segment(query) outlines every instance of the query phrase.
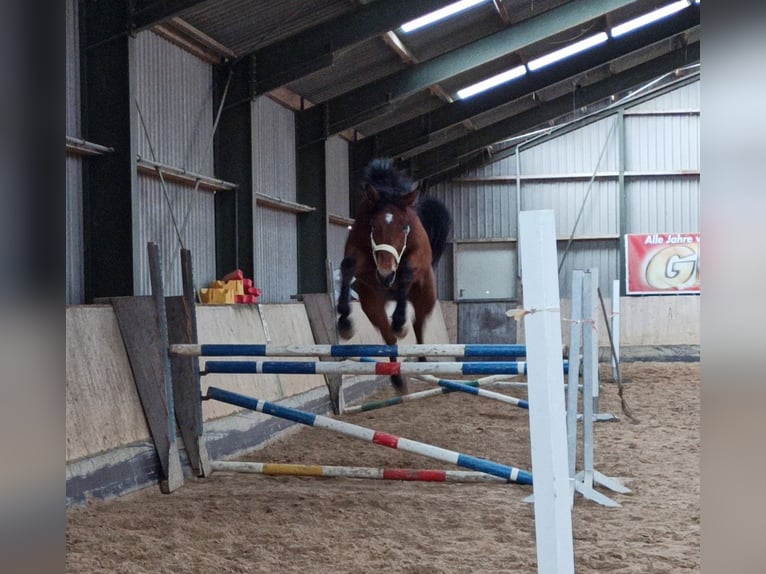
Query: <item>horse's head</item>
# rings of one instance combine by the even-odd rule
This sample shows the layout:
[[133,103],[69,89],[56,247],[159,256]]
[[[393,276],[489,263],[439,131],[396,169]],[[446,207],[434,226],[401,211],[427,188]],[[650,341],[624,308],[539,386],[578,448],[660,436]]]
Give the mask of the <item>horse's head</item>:
[[408,239],[411,229],[411,218],[416,217],[415,212],[412,208],[416,202],[418,195],[417,187],[414,183],[406,194],[398,194],[382,191],[370,184],[365,184],[365,191],[366,200],[370,205],[370,245],[380,281],[386,287],[392,286],[396,278],[396,273],[407,248]]

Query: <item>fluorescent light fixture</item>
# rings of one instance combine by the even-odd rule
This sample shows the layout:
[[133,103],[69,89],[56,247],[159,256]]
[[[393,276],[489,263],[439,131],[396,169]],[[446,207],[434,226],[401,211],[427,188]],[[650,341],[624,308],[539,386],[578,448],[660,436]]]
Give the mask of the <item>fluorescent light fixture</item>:
[[689,0],[677,0],[677,1],[616,26],[611,29],[611,36],[615,38],[675,13],[688,7],[690,4]]
[[458,98],[465,99],[479,93],[487,90],[501,84],[522,76],[526,74],[526,69],[524,65],[520,65],[460,90],[457,93]]
[[401,30],[406,33],[419,29],[480,4],[488,0],[461,0],[406,23],[401,26]]
[[591,36],[560,49],[530,61],[527,65],[530,71],[533,71],[583,51],[607,41],[609,36],[604,32],[599,33]]

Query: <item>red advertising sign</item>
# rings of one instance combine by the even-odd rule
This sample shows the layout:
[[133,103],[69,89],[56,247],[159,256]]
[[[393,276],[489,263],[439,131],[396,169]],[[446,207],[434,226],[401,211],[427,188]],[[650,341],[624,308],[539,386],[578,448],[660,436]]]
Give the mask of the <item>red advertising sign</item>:
[[625,243],[627,272],[626,295],[674,293],[700,293],[699,259],[700,253],[700,233],[655,233],[653,234],[627,234]]

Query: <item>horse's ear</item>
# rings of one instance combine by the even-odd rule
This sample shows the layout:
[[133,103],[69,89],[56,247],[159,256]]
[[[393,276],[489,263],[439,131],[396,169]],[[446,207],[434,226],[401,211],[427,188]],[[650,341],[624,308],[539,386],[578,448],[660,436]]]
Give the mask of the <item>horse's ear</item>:
[[409,192],[402,197],[405,205],[409,206],[413,206],[417,201],[419,195],[418,182],[414,182],[411,187]]
[[365,197],[370,204],[376,203],[379,199],[379,192],[370,184],[366,183],[364,186],[364,191]]

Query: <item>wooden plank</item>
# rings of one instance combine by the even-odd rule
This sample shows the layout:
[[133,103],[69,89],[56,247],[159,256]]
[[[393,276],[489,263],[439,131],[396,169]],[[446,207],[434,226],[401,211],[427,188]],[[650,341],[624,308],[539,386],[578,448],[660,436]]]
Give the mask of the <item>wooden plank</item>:
[[517,343],[516,321],[509,321],[506,312],[508,308],[513,306],[509,301],[487,301],[485,302],[458,302],[458,317],[457,321],[458,335],[457,342],[469,344]]
[[176,435],[176,428],[175,411],[170,361],[168,353],[169,341],[162,274],[163,269],[159,247],[155,242],[148,242],[147,247],[150,271],[150,280],[152,296],[155,306],[154,315],[159,334],[160,355],[162,370],[161,386],[164,390],[166,399],[166,417],[165,422],[169,439],[168,471],[167,480],[160,483],[162,490],[166,493],[172,492],[183,484],[183,474],[181,466]]
[[318,293],[314,294],[302,294],[304,304],[309,320],[313,336],[316,344],[337,344],[338,340],[335,325],[336,315],[330,295],[326,293]]
[[[336,318],[333,299],[329,293],[319,293],[315,294],[303,294],[303,300],[314,339],[316,344],[338,344],[338,338],[335,324]],[[342,375],[325,375],[325,381],[329,392],[333,413],[337,415],[342,412]]]
[[122,336],[128,355],[135,382],[150,432],[158,454],[162,471],[161,487],[164,493],[172,492],[182,484],[183,478],[175,431],[175,422],[171,411],[172,395],[168,397],[169,378],[169,359],[167,353],[167,337],[163,338],[158,319],[158,312],[153,298],[148,296],[114,298],[111,302],[115,311]]
[[[189,458],[191,467],[198,476],[208,476],[210,472],[209,461],[204,443],[199,366],[197,358],[171,356],[170,360],[176,421]],[[181,253],[182,276],[184,296],[165,297],[169,341],[173,343],[181,342],[190,343],[198,343],[195,298],[191,257],[191,251],[182,248]]]

